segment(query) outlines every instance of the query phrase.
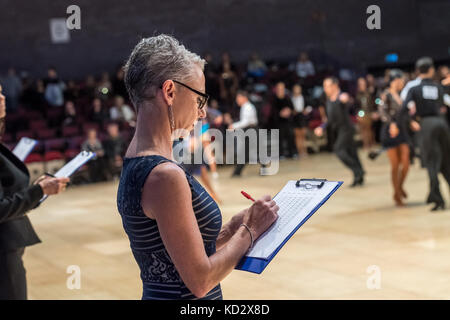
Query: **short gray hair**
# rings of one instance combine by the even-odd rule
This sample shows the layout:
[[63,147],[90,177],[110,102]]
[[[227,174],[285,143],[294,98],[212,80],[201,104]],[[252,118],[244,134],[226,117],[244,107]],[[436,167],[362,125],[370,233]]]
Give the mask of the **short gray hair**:
[[142,101],[154,97],[158,88],[168,79],[175,80],[182,82],[191,80],[193,75],[193,68],[196,64],[204,71],[205,60],[196,54],[189,51],[172,36],[164,34],[143,39],[136,45],[124,67],[125,74],[124,81],[131,100],[137,109]]

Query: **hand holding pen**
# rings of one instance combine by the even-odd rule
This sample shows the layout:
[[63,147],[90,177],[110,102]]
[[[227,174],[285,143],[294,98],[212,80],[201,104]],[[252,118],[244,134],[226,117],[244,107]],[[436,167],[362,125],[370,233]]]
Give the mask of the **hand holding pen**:
[[247,213],[243,218],[243,222],[241,225],[245,227],[250,233],[252,242],[251,247],[253,246],[253,242],[273,224],[277,220],[279,207],[270,195],[266,195],[259,199],[255,201],[249,194],[244,191],[241,191],[241,194],[253,202],[252,206],[248,209]]

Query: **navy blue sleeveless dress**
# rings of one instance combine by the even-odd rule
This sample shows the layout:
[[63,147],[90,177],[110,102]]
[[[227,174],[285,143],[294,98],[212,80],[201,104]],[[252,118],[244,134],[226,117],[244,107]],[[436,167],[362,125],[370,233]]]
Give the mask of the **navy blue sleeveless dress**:
[[[122,218],[123,226],[129,238],[131,250],[140,269],[140,274],[143,285],[143,292],[142,299],[153,299],[162,300],[175,299],[179,300],[196,298],[184,284],[173,263],[161,239],[156,220],[148,218],[144,213],[141,204],[142,189],[145,182],[152,169],[163,162],[175,162],[158,155],[150,155],[141,157],[125,158],[118,189],[117,200],[118,210]],[[219,207],[200,183],[179,165],[185,172],[192,194],[192,205],[203,240],[204,246],[208,257],[216,252],[216,240],[222,225],[222,217]],[[220,283],[201,299],[222,299]]]

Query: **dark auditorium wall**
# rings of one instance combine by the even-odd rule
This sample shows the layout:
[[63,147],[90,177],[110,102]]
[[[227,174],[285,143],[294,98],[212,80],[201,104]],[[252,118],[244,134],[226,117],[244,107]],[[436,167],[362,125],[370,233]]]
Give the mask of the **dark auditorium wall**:
[[[294,59],[300,50],[310,51],[313,57],[333,56],[340,64],[358,67],[363,67],[383,64],[384,55],[388,52],[398,52],[401,62],[409,63],[420,55],[430,55],[437,59],[449,59],[450,19],[450,0],[383,0],[377,1],[355,0],[194,0],[133,0],[129,1],[117,0],[0,0],[0,75],[9,65],[21,70],[27,70],[36,76],[42,76],[49,65],[55,65],[64,77],[79,77],[89,73],[114,70],[116,66],[124,60],[140,37],[162,32],[173,34],[180,39],[191,49],[197,52],[212,51],[217,61],[221,51],[228,50],[236,61],[244,61],[252,51],[257,51],[264,59]],[[67,17],[66,7],[75,3],[81,7],[81,30],[71,30],[71,42],[67,44],[52,44],[50,40],[49,18]],[[366,27],[366,7],[374,3],[381,7],[381,30],[370,31]],[[314,12],[326,15],[323,23],[315,22],[313,18]]]

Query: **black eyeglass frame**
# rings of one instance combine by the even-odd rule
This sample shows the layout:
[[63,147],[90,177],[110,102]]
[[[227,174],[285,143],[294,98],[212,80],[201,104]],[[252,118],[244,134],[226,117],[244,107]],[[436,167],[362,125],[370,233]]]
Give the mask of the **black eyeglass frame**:
[[201,91],[196,90],[185,84],[181,82],[176,80],[171,80],[174,82],[185,87],[203,98],[203,100],[202,98],[198,107],[200,111],[201,110],[202,110],[206,104],[210,97],[208,94],[200,92]]

